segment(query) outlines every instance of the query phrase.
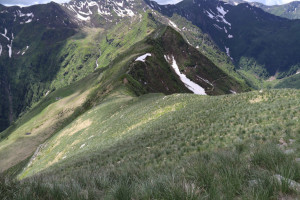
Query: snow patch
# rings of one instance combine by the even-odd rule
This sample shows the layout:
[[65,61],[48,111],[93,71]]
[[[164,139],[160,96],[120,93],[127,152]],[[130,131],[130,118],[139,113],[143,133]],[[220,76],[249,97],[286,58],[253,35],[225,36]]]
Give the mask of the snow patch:
[[1,57],[2,53],[3,48],[1,44],[0,45],[0,55]]
[[[172,67],[175,71],[178,76],[179,76],[181,80],[189,90],[190,90],[195,94],[202,95],[206,95],[205,90],[205,89],[200,86],[186,77],[186,75],[181,73],[174,57],[173,55],[172,58]],[[167,62],[169,61],[168,56],[164,55],[166,56],[164,56]]]
[[12,45],[7,45],[7,46],[9,49],[9,56],[11,59],[12,55]]
[[29,23],[32,22],[32,19],[27,19],[29,20],[25,21],[25,23]]
[[100,58],[102,54],[101,50],[99,48],[99,56],[96,61],[96,66],[95,71],[99,66],[98,60],[100,59]]
[[170,20],[169,19],[169,24],[175,28],[178,29],[178,27],[175,23]]
[[22,13],[21,10],[17,10],[16,13],[14,21],[16,21],[16,19],[17,15],[19,18],[25,18],[22,20],[26,20],[22,22],[20,22],[20,24],[29,23],[33,21],[34,15],[33,13]]
[[233,59],[230,55],[230,49],[225,46],[225,48],[227,56],[231,58],[232,59]]
[[9,42],[10,40],[10,39],[7,35],[7,29],[5,27],[4,33],[0,33],[3,37],[5,37]]
[[77,13],[76,17],[80,20],[85,21],[91,20],[90,19],[89,15],[88,17],[84,17],[78,13]]
[[80,147],[80,149],[84,148],[86,145],[87,144],[82,144]]
[[12,46],[13,40],[11,40],[11,44],[8,44],[7,46],[9,50],[9,56],[11,59],[12,55]]
[[147,57],[152,55],[149,53],[147,53],[137,58],[135,61],[138,61],[145,62]]
[[218,22],[222,22],[230,26],[231,26],[231,22],[230,24],[225,18],[225,16],[228,12],[227,10],[226,12],[222,6],[219,7],[218,5],[217,10],[219,14],[217,15],[210,10],[210,12],[208,11],[206,11],[208,17],[212,19],[214,19]]
[[29,46],[26,47],[26,48],[22,53],[23,56],[29,48]]
[[206,11],[208,15],[209,18],[214,19],[215,17],[213,14],[208,11]]
[[228,11],[225,11],[223,7],[221,6],[219,7],[217,7],[218,12],[223,16],[225,16],[226,15]]
[[51,92],[48,90],[45,95],[45,97]]

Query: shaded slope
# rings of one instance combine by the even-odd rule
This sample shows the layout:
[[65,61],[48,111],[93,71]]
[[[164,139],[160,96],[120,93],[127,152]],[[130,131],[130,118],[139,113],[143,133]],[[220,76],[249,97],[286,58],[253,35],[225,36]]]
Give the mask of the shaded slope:
[[[3,29],[0,32],[7,35],[0,35],[0,43],[3,47],[2,54],[0,57],[0,67],[3,72],[2,85],[6,87],[4,97],[1,101],[1,130],[5,129],[12,121],[18,118],[19,114],[28,110],[33,104],[37,102],[45,95],[59,88],[63,87],[81,79],[94,71],[97,66],[96,61],[98,61],[98,69],[106,66],[121,53],[125,51],[132,45],[144,38],[156,28],[155,24],[147,18],[147,14],[143,13],[129,18],[116,17],[117,22],[99,25],[98,28],[84,27],[80,27],[77,23],[73,22],[73,18],[59,5],[55,3],[49,4],[32,6],[24,8],[16,7],[2,7],[1,13]],[[7,46],[13,40],[13,47],[10,55]],[[12,115],[9,108],[10,104],[13,110]],[[12,102],[9,101],[9,94],[11,94]],[[10,37],[8,41],[5,37]],[[11,121],[7,120],[12,117]]]
[[[213,95],[231,93],[234,91],[239,92],[245,91],[249,89],[248,87],[241,84],[217,67],[208,59],[200,53],[193,47],[186,43],[182,36],[173,29],[169,27],[162,27],[160,30],[153,33],[151,37],[146,40],[147,44],[153,47],[143,53],[151,53],[151,56],[147,57],[146,62],[135,62],[130,65],[131,67],[128,74],[137,81],[140,83],[128,80],[135,89],[133,90],[138,90],[138,88],[146,88],[146,92],[163,92],[166,94],[170,94],[176,92],[182,92],[187,91],[187,89],[170,68],[171,63],[164,58],[167,56],[174,57],[182,73],[186,74],[188,78],[204,88],[207,94]],[[181,89],[176,89],[179,85]]]
[[[49,85],[49,83],[54,77],[58,69],[54,58],[56,53],[62,46],[65,40],[74,34],[77,26],[71,23],[67,16],[62,10],[58,4],[52,3],[42,5],[38,5],[24,8],[14,7],[1,7],[0,15],[2,20],[0,21],[1,27],[0,44],[2,48],[0,59],[0,68],[6,78],[1,80],[6,87],[6,96],[11,96],[11,101],[2,102],[0,106],[4,108],[10,106],[12,107],[10,117],[4,113],[0,115],[1,120],[11,118],[10,123],[23,111],[34,102],[38,101]],[[2,130],[8,126],[1,123],[0,130]]]
[[295,73],[299,67],[299,57],[297,53],[299,46],[299,41],[300,22],[297,20],[290,20],[278,17],[265,12],[258,8],[245,4],[241,4],[234,6],[217,0],[209,1],[199,0],[195,1],[185,0],[175,5],[161,6],[154,2],[148,1],[149,6],[161,13],[170,17],[176,14],[185,18],[200,28],[203,32],[208,33],[221,50],[227,53],[228,57],[232,57],[237,69],[241,68],[249,70],[262,77],[266,77],[273,75],[277,72],[283,76],[289,75]]

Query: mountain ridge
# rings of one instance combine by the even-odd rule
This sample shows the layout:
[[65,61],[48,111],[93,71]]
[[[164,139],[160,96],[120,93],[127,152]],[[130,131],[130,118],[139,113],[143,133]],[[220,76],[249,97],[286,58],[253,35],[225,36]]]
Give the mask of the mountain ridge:
[[[298,30],[299,26],[297,22],[272,15],[248,4],[231,5],[220,1],[186,0],[176,5],[162,7],[157,4],[140,0],[120,1],[84,1],[74,0],[69,4],[60,5],[52,3],[25,10],[17,7],[10,13],[0,6],[0,17],[5,16],[0,23],[6,26],[0,30],[0,42],[6,47],[0,61],[0,129],[9,127],[0,133],[0,199],[204,199],[245,199],[296,198],[300,192],[289,183],[299,184],[300,178],[300,167],[298,162],[300,134],[298,122],[300,110],[300,91],[295,89],[267,89],[299,86],[299,66],[288,67],[281,71],[277,70],[276,76],[269,78],[272,70],[277,69],[280,63],[273,67],[267,62],[275,62],[287,56],[292,64],[297,62],[297,48],[298,32],[283,35],[283,30]],[[290,42],[278,50],[274,48],[286,41]],[[268,61],[269,49],[271,55],[278,58]],[[238,63],[239,54],[247,56]],[[292,49],[283,53],[289,44]],[[8,123],[11,116],[14,123]],[[258,85],[259,90],[252,91]]]
[[[24,8],[14,7],[2,7],[0,13],[3,17],[7,18],[3,23],[3,27],[10,27],[4,37],[0,35],[0,42],[3,47],[1,59],[3,69],[6,79],[2,78],[2,80],[6,80],[3,85],[11,86],[9,91],[7,89],[1,94],[6,94],[2,101],[1,121],[3,120],[2,130],[22,113],[26,112],[30,107],[45,95],[54,90],[67,85],[82,78],[93,71],[99,65],[103,68],[119,54],[112,49],[123,51],[134,43],[134,37],[124,35],[130,32],[141,38],[146,35],[147,27],[130,27],[145,19],[142,13],[149,8],[145,2],[137,0],[122,4],[122,1],[110,1],[106,2],[102,1],[72,1],[68,4],[59,5],[53,2],[45,5],[36,5]],[[110,30],[116,27],[122,28],[117,23],[128,23],[125,27],[129,27],[123,35],[112,34]],[[9,55],[10,50],[6,47],[9,42],[5,37],[12,34],[14,32],[14,40],[11,53],[11,59]],[[227,56],[217,55],[225,60]],[[19,82],[18,79],[27,79],[23,82]],[[10,92],[13,98],[9,102]],[[210,42],[206,47],[213,46]],[[192,36],[195,40],[199,37]],[[219,66],[219,61],[214,63]],[[5,106],[10,102],[10,107]],[[92,44],[92,40],[98,41]],[[207,54],[206,50],[201,52]],[[1,32],[5,33],[5,28]],[[25,101],[20,101],[20,99],[25,99]],[[8,118],[13,119],[8,122]],[[88,43],[93,46],[87,46]],[[10,68],[8,65],[14,65]],[[169,19],[165,19],[169,23]],[[43,65],[43,69],[39,67]],[[230,73],[234,74],[234,70]]]
[[[296,35],[299,30],[299,25],[300,21],[296,20],[290,20],[278,17],[265,12],[258,8],[245,4],[241,4],[234,6],[225,3],[221,1],[211,1],[207,3],[201,0],[195,1],[190,1],[186,0],[175,5],[161,6],[154,2],[147,1],[150,6],[154,9],[169,17],[175,13],[187,19],[206,33],[210,35],[214,41],[223,52],[226,52],[229,57],[232,57],[237,69],[247,66],[254,69],[257,64],[261,70],[265,70],[256,75],[266,77],[273,75],[277,72],[292,74],[296,73],[299,63],[299,58],[296,54],[298,40]],[[291,39],[295,45],[288,43]],[[283,59],[283,57],[289,57],[289,59]],[[200,13],[198,9],[202,9]]]

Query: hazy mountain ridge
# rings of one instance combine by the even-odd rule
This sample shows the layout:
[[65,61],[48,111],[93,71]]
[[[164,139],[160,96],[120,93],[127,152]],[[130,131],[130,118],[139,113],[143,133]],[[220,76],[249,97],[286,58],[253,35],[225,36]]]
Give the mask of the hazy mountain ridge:
[[260,3],[256,2],[248,2],[241,0],[224,0],[222,1],[227,2],[233,5],[237,5],[241,3],[247,3],[253,6],[255,6],[262,9],[267,12],[278,16],[290,19],[300,19],[300,3],[299,1],[295,1],[288,3],[280,5],[276,5],[270,6]]

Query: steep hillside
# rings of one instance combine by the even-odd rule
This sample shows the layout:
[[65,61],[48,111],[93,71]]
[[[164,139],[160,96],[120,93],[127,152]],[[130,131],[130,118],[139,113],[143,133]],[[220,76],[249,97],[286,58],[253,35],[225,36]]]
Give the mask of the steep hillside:
[[[298,43],[299,22],[273,16],[247,4],[232,5],[216,0],[186,0],[176,5],[160,6],[152,1],[132,0],[123,1],[101,0],[73,0],[68,3],[60,5],[53,3],[25,8],[0,6],[0,16],[5,27],[0,36],[1,49],[0,58],[0,121],[2,128],[10,127],[0,133],[0,199],[195,199],[297,199],[300,194],[300,167],[299,163],[300,137],[299,119],[300,115],[300,90],[287,89],[251,91],[248,85],[281,88],[293,86],[298,87],[299,70]],[[280,80],[266,79],[275,74]]]
[[[97,25],[91,24],[81,24],[85,21],[71,14],[66,10],[65,6],[61,6],[55,3],[50,4],[30,6],[25,8],[15,7],[7,7],[1,6],[0,14],[2,19],[1,24],[2,28],[0,38],[0,57],[1,77],[2,93],[0,114],[0,130],[4,129],[15,120],[18,118],[19,114],[27,110],[42,97],[57,89],[70,84],[75,81],[79,80],[91,73],[97,68],[105,67],[121,53],[153,31],[157,26],[147,18],[147,14],[140,12],[133,16],[114,16],[114,21],[104,22]],[[94,15],[100,17],[99,13]]]
[[295,75],[282,79],[276,83],[274,87],[277,88],[291,88],[300,89],[300,77],[299,73],[295,74]]
[[185,18],[200,28],[203,32],[208,33],[221,50],[227,53],[227,55],[233,59],[237,69],[243,69],[249,71],[261,77],[268,77],[277,74],[279,78],[296,73],[299,68],[299,57],[297,53],[299,46],[299,40],[300,22],[297,20],[290,20],[278,17],[265,12],[260,9],[244,3],[234,6],[221,1],[214,0],[212,1],[196,0],[198,1],[185,0],[175,5],[161,6],[156,3],[151,1],[147,1],[152,8],[165,15],[170,17],[176,14]]
[[[137,0],[125,2],[121,1],[73,1],[69,3],[60,5],[53,3],[22,8],[16,7],[1,7],[1,14],[6,19],[2,22],[4,27],[3,33],[0,37],[3,48],[0,60],[2,72],[1,76],[2,92],[0,115],[0,130],[4,130],[9,125],[28,110],[44,96],[60,88],[68,85],[85,77],[90,74],[96,69],[109,66],[112,61],[132,46],[146,37],[162,23],[169,24],[170,20],[148,8],[146,2]],[[246,84],[233,68],[230,60],[216,46],[207,35],[204,35],[198,27],[191,29],[192,25],[187,26],[187,20],[177,18],[176,23],[180,24],[185,23],[187,27],[186,31],[177,30],[183,35],[186,41],[197,47],[199,51],[213,61],[215,65],[223,70],[230,79],[231,84],[225,84],[224,88],[217,92],[218,88],[214,88],[214,83],[207,82],[210,88],[214,90],[211,94],[221,94],[230,88],[234,91],[243,91],[248,90]],[[10,54],[10,45],[13,41],[13,47]],[[219,87],[223,80],[218,80]],[[193,70],[187,73],[191,76]],[[208,75],[204,80],[209,80]],[[211,80],[215,80],[212,74]],[[233,88],[233,84],[238,85]]]
[[34,102],[38,101],[41,96],[46,93],[50,83],[59,69],[56,63],[55,56],[64,43],[67,38],[75,34],[76,25],[71,23],[67,16],[62,10],[58,4],[52,3],[44,5],[38,5],[24,8],[16,7],[1,7],[0,15],[1,19],[0,26],[0,56],[1,80],[3,92],[0,106],[2,111],[0,117],[1,121],[0,130],[6,128],[8,124],[15,120],[20,113]]
[[[157,94],[148,95],[137,98],[128,96],[119,90],[111,95],[102,103],[80,117],[41,146],[33,158],[19,176],[23,181],[23,185],[19,186],[9,185],[14,191],[14,195],[21,198],[38,198],[42,196],[61,199],[84,198],[118,199],[127,196],[136,199],[187,199],[191,196],[198,199],[204,196],[211,198],[224,198],[229,199],[237,197],[264,198],[272,198],[281,196],[296,197],[297,191],[289,188],[287,184],[279,185],[272,176],[280,174],[294,180],[299,181],[299,166],[293,159],[297,156],[299,135],[299,128],[296,121],[299,117],[299,92],[294,90],[278,90],[213,97],[187,94],[179,94],[168,96]],[[287,140],[287,145],[282,146],[284,151],[277,149],[274,145],[260,146],[270,140],[277,144],[280,137],[283,145]],[[290,151],[290,147],[295,150],[287,156],[283,153]],[[259,180],[258,185],[252,184],[253,180]],[[28,179],[24,177],[33,177]]]
[[[248,89],[222,71],[194,48],[187,44],[179,33],[169,27],[162,26],[144,39],[131,47],[111,62],[108,67],[99,69],[78,82],[50,93],[38,104],[29,112],[19,119],[16,124],[0,134],[0,169],[2,171],[14,165],[30,156],[39,145],[77,117],[98,103],[109,94],[121,90],[121,92],[133,96],[137,96],[149,93],[163,93],[167,94],[180,93],[197,93],[214,95],[221,94],[227,94],[240,92]],[[176,65],[177,69],[173,67]]]

